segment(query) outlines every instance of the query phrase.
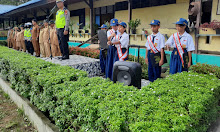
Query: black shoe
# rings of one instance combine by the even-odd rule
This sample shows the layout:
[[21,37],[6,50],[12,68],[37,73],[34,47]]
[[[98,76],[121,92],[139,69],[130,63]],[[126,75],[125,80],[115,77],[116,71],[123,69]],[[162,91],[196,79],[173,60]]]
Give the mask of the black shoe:
[[63,56],[62,59],[63,60],[69,59],[69,56]]
[[60,60],[62,60],[63,57],[56,57]]

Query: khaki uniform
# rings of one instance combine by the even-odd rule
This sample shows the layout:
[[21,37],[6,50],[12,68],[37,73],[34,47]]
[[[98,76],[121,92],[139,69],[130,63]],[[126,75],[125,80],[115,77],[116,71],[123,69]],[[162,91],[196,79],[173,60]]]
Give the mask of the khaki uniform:
[[40,56],[40,48],[37,38],[38,40],[39,31],[39,27],[40,26],[37,25],[33,26],[32,33],[32,42],[36,56]]
[[39,40],[40,50],[40,54],[41,52],[42,57],[46,57],[45,49],[44,45],[43,36],[44,32],[44,28],[42,29],[40,29]]
[[61,56],[61,52],[59,46],[58,38],[56,32],[56,28],[55,27],[51,28],[50,26],[50,40],[51,48],[52,56]]
[[13,39],[12,38],[13,34],[13,30],[11,30],[9,37],[9,47],[12,48],[13,46]]
[[17,31],[14,31],[13,36],[13,49],[17,49],[16,43]]
[[21,49],[23,49],[23,52],[26,52],[26,47],[24,37],[24,30],[21,30],[20,35],[21,33]]
[[21,50],[21,33],[19,32],[17,32],[16,37],[16,48],[17,50]]
[[10,49],[10,34],[11,30],[8,31],[7,40],[7,45]]
[[46,57],[50,57],[51,55],[50,47],[49,40],[49,35],[50,37],[49,32],[49,27],[48,26],[44,28],[43,36],[43,40],[45,51]]

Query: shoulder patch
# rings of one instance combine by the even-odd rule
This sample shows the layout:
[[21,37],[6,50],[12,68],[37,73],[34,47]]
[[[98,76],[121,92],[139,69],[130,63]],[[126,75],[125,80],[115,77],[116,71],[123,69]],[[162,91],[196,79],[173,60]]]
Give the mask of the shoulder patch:
[[65,9],[65,15],[69,14],[68,13],[67,9],[66,11]]

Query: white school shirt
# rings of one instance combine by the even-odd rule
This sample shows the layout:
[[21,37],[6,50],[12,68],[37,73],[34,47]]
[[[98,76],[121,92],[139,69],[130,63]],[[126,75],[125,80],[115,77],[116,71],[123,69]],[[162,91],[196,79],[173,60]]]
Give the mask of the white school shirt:
[[[154,43],[156,47],[159,52],[161,51],[161,49],[165,47],[165,37],[159,32],[155,35],[153,33],[151,34],[152,38],[152,42],[153,40],[153,36],[156,36],[154,39]],[[151,50],[150,45],[149,47],[149,42],[148,39],[145,45],[147,48],[147,50]]]
[[117,32],[117,35],[121,34],[120,33],[118,30],[116,31],[113,29],[109,30],[107,32],[107,37],[108,37],[113,33]]
[[128,49],[129,43],[129,36],[125,31],[122,35],[121,33],[115,37],[118,39],[119,39],[119,40],[121,44],[121,48],[124,48]]
[[[187,52],[192,51],[196,50],[195,49],[195,47],[193,39],[191,35],[186,32],[183,33],[185,34],[178,36],[180,37],[180,41],[182,45],[183,48],[186,48]],[[176,48],[176,45],[172,34],[169,39],[167,41],[165,45],[168,45],[173,48]]]

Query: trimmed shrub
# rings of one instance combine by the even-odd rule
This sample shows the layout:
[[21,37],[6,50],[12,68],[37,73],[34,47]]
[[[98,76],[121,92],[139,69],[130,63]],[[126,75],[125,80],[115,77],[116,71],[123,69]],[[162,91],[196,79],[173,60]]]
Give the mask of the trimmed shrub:
[[7,46],[7,41],[3,40],[0,40],[0,46]]
[[217,65],[213,65],[205,64],[197,63],[197,64],[190,67],[190,71],[191,71],[203,74],[211,74],[212,75],[213,74],[220,79],[220,67],[216,66]]

